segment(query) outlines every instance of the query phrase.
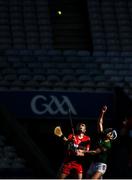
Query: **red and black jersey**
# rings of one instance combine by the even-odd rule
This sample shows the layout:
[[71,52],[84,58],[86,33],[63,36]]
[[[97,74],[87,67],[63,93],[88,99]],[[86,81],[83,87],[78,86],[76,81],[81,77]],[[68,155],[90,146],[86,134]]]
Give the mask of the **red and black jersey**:
[[66,152],[67,156],[76,156],[76,151],[77,149],[81,149],[87,151],[89,151],[90,147],[90,137],[86,135],[85,135],[81,138],[77,135],[76,134],[74,138],[73,135],[74,134],[69,134],[68,139],[67,147],[67,151]]

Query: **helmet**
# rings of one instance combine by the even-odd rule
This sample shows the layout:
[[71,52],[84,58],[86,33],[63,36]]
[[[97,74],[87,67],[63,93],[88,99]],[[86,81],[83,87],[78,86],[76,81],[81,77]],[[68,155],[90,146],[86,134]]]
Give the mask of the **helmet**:
[[104,130],[104,135],[106,135],[110,132],[112,132],[112,140],[115,140],[117,138],[117,134],[116,130],[115,130],[112,128],[108,128]]

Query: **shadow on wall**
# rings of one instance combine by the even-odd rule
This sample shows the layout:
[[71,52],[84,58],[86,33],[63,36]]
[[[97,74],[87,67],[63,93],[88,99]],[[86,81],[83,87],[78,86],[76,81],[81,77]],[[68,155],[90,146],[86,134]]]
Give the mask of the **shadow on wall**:
[[120,88],[116,88],[116,104],[115,123],[117,128],[119,132],[118,133],[118,137],[117,142],[115,145],[115,147],[113,153],[113,166],[112,164],[113,174],[114,178],[132,178],[132,100],[122,91],[124,90]]
[[53,178],[54,176],[54,172],[51,167],[50,163],[48,159],[44,154],[39,148],[33,140],[32,140],[23,127],[18,121],[16,121],[14,117],[8,112],[6,108],[2,107],[0,107],[0,127],[2,128],[8,139],[10,139],[18,150],[23,156],[29,164],[32,169],[34,173],[32,178],[40,178],[38,177],[45,178]]

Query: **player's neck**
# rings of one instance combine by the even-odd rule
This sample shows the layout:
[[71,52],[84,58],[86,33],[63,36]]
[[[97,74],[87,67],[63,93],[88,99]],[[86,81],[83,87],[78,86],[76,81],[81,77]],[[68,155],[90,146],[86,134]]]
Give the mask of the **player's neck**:
[[107,138],[103,140],[105,141],[106,142],[110,141],[111,140]]
[[83,138],[84,137],[84,133],[79,133],[78,136],[79,138]]

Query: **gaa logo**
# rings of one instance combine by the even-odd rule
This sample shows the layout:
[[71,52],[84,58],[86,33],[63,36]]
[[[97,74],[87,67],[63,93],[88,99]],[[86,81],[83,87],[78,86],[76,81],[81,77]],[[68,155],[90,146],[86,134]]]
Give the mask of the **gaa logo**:
[[61,113],[63,115],[67,115],[69,110],[70,110],[71,114],[76,115],[77,115],[77,113],[70,100],[67,96],[58,96],[60,97],[52,96],[53,95],[49,96],[38,95],[34,97],[31,101],[31,108],[34,113],[38,115],[42,115],[48,113],[51,115],[57,115],[55,114]]

